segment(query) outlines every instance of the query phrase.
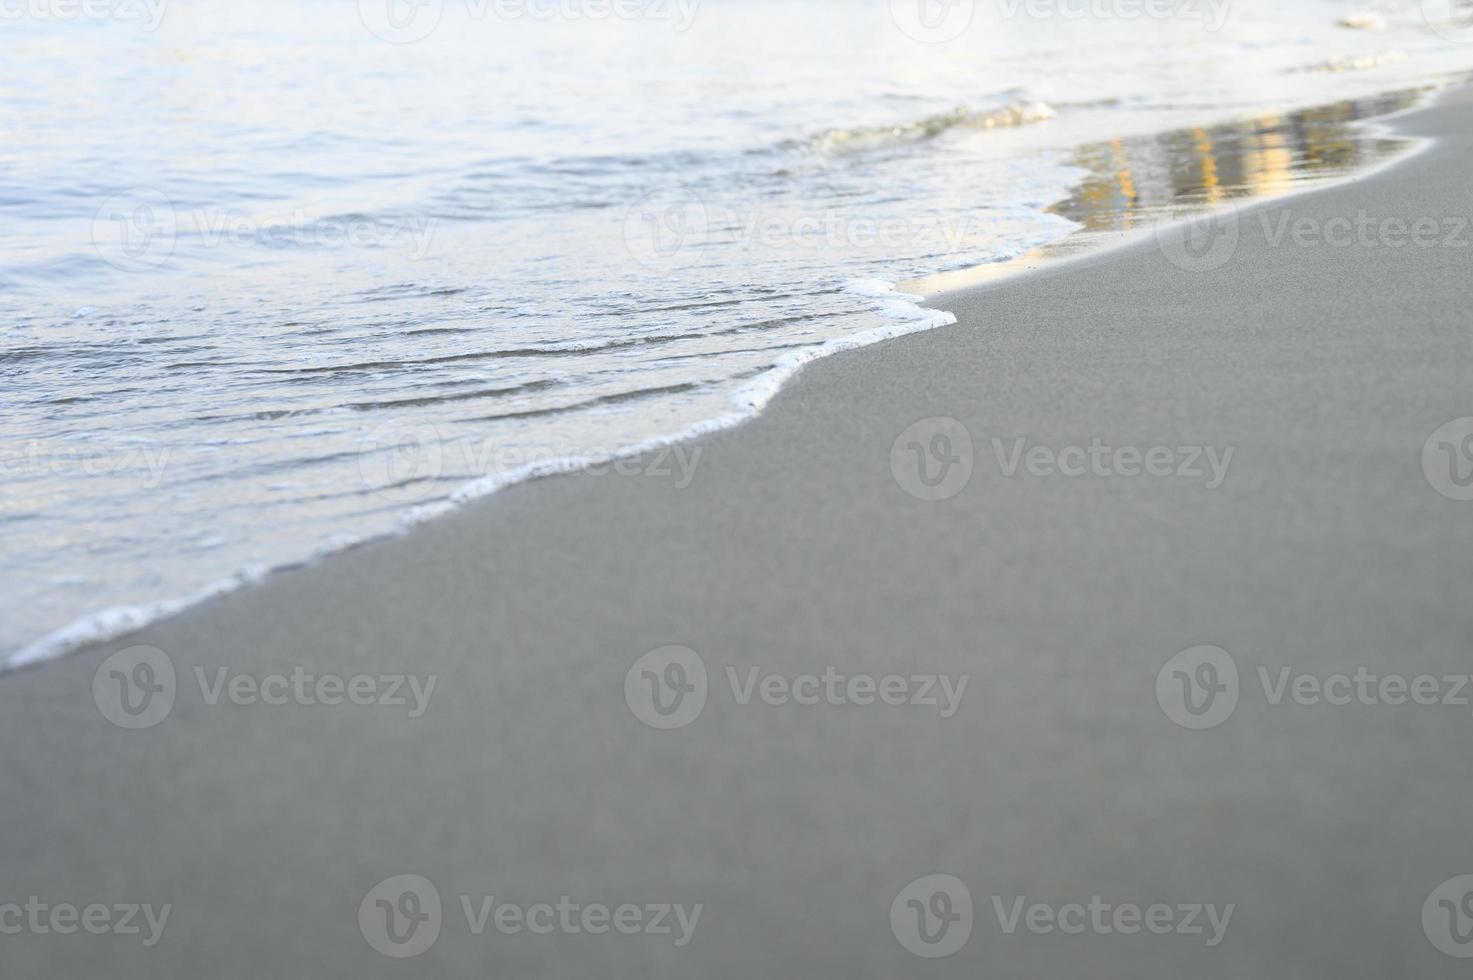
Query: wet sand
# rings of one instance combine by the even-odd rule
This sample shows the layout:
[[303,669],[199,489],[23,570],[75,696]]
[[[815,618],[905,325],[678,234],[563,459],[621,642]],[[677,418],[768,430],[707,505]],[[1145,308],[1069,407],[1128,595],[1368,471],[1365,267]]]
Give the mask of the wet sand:
[[[1365,179],[1244,209],[1188,244],[1171,233],[938,300],[960,323],[811,364],[755,422],[684,447],[695,476],[655,459],[517,486],[445,519],[203,606],[118,643],[0,679],[5,796],[0,902],[172,905],[162,936],[0,934],[5,977],[894,977],[1456,977],[1467,968],[1430,941],[1445,921],[1433,888],[1473,869],[1467,705],[1418,705],[1379,678],[1432,676],[1437,700],[1463,698],[1444,678],[1469,671],[1472,504],[1448,474],[1435,430],[1473,413],[1473,349],[1468,232],[1473,96],[1462,92],[1394,124],[1437,145]],[[548,934],[472,926],[486,895],[528,913],[539,903],[639,909],[639,934],[590,934],[604,919],[572,913]],[[138,644],[162,650],[175,679],[168,716],[118,713],[112,678],[165,683],[109,656]],[[399,953],[440,931],[416,958],[381,956],[368,938],[384,911],[430,915]],[[404,900],[403,873],[434,883],[442,913]],[[1376,703],[1326,703],[1360,670]],[[1324,243],[1364,213],[1376,226],[1369,243]],[[685,943],[674,912],[653,928],[661,905],[702,906]],[[1436,227],[1396,248],[1386,219]],[[690,657],[639,659],[674,644],[699,654],[707,684]],[[405,704],[321,704],[348,691]],[[1125,932],[1158,905],[1163,932]]]

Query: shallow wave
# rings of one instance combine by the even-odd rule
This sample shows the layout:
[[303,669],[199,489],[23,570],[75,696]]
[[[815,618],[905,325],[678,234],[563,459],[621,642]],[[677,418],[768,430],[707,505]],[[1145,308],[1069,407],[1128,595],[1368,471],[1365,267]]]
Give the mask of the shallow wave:
[[[677,46],[590,53],[572,32],[470,33],[384,61],[381,43],[335,5],[260,0],[276,13],[198,25],[222,36],[217,58],[181,63],[158,57],[169,38],[28,22],[48,50],[29,62],[15,128],[24,138],[0,187],[0,209],[27,247],[0,264],[0,373],[10,376],[11,435],[0,441],[0,464],[20,464],[0,503],[8,531],[0,661],[36,639],[88,611],[112,607],[56,648],[104,639],[203,597],[197,586],[254,566],[285,567],[321,543],[374,538],[411,505],[438,506],[474,478],[501,486],[566,461],[752,412],[729,395],[765,383],[883,323],[886,302],[915,324],[904,299],[858,300],[851,279],[904,280],[1022,255],[1065,236],[1073,213],[1044,207],[1076,192],[1147,207],[1160,143],[1081,171],[1076,148],[1202,124],[1265,106],[1320,105],[1465,68],[1470,48],[1445,44],[1418,15],[1422,0],[1238,0],[1220,32],[1180,34],[1184,48],[1118,19],[1092,25],[1084,45],[1060,36],[1058,20],[1023,18],[993,25],[993,56],[936,57],[852,6],[825,1],[712,3]],[[156,240],[150,222],[97,221],[103,200],[152,189],[180,210],[144,263],[129,252]],[[157,140],[130,139],[129,122],[179,86],[212,94],[216,103],[162,120]],[[1404,48],[1413,68],[1312,75],[1309,60]],[[76,64],[90,64],[122,102],[102,118],[70,94]],[[1336,19],[1367,9],[1386,15],[1386,34],[1336,27]],[[445,456],[420,470],[415,437],[428,428]],[[1385,56],[1320,65],[1322,73],[1389,64]],[[508,87],[485,75],[488,62],[535,83]],[[365,232],[363,242],[330,248],[340,226]],[[321,87],[325,76],[354,89],[350,105]],[[812,36],[829,39],[824,60],[802,59]]]
[[[957,322],[952,313],[923,306],[921,298],[896,291],[894,282],[868,279],[846,281],[842,291],[869,300],[890,319],[884,326],[849,334],[819,344],[805,345],[786,354],[731,394],[728,412],[669,434],[648,439],[615,451],[540,460],[517,469],[473,480],[452,493],[447,500],[423,504],[404,512],[395,532],[375,533],[322,546],[304,558],[296,558],[270,566],[255,564],[182,597],[104,609],[77,619],[0,660],[0,673],[34,666],[78,650],[120,638],[209,599],[217,598],[264,580],[270,573],[298,568],[349,549],[405,531],[514,484],[541,477],[578,471],[659,449],[703,435],[731,428],[759,414],[793,376],[810,362],[833,354]],[[635,392],[621,397],[641,397],[651,392]]]
[[962,106],[948,112],[925,117],[914,122],[891,126],[828,130],[814,138],[811,143],[812,148],[823,154],[839,154],[861,152],[928,140],[955,128],[989,129],[1017,127],[1046,121],[1057,117],[1057,111],[1044,101],[1014,103],[993,110],[979,111]]
[[1302,71],[1313,73],[1339,73],[1368,70],[1383,66],[1407,61],[1408,55],[1404,51],[1393,49],[1378,52],[1334,58],[1307,66]]

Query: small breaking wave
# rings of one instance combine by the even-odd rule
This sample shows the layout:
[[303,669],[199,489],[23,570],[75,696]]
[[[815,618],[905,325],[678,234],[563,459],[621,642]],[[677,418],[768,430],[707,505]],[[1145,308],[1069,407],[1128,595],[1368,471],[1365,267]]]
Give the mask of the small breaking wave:
[[960,128],[979,129],[1012,128],[1046,121],[1056,117],[1057,111],[1045,102],[1036,101],[1014,103],[997,109],[980,111],[963,106],[944,113],[929,116],[914,122],[900,125],[827,130],[812,141],[812,147],[820,153],[829,154],[855,153],[918,142],[934,138],[950,130]]
[[182,597],[108,608],[81,617],[6,656],[0,654],[0,675],[46,662],[84,648],[122,638],[210,599],[221,597],[264,581],[270,574],[309,565],[362,544],[402,534],[425,522],[454,511],[472,501],[524,481],[586,469],[734,427],[760,414],[787,382],[807,364],[824,357],[909,334],[957,323],[954,313],[925,306],[921,297],[898,291],[894,283],[876,278],[844,281],[841,291],[865,298],[883,318],[883,324],[789,351],[729,395],[727,412],[666,434],[638,440],[615,451],[572,453],[470,481],[451,493],[447,499],[417,505],[403,512],[395,528],[334,540],[317,547],[304,557],[288,559],[274,565],[254,564]]
[[1383,66],[1407,61],[1408,55],[1403,51],[1394,49],[1360,55],[1339,57],[1304,67],[1302,71],[1310,73],[1338,73],[1368,70]]
[[1383,31],[1387,29],[1387,23],[1384,17],[1373,11],[1356,11],[1340,19],[1337,23],[1340,27],[1356,30]]

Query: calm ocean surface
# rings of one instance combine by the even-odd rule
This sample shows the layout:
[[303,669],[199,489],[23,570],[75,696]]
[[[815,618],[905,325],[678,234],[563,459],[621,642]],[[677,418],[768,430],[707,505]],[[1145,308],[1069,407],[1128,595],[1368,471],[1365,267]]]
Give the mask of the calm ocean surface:
[[1383,158],[1386,148],[1346,124],[1407,104],[1376,95],[1443,83],[1473,66],[1473,41],[1430,2],[1341,3],[1336,0],[884,0],[419,0],[92,0],[0,2],[0,525],[0,662],[27,663],[118,631],[269,569],[389,531],[508,481],[749,416],[802,360],[836,347],[930,326],[945,319],[890,291],[891,283],[1011,258],[1082,228],[1126,228],[1154,210],[1282,189]]

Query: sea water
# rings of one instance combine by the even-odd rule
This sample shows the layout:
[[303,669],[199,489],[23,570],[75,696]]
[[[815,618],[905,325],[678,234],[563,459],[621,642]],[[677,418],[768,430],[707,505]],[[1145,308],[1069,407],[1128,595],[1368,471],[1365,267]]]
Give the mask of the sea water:
[[282,566],[397,529],[520,478],[588,463],[750,417],[794,370],[818,355],[951,321],[892,288],[899,281],[998,262],[1183,196],[1207,201],[1229,169],[1243,186],[1288,184],[1307,168],[1350,169],[1376,154],[1341,125],[1405,103],[1372,96],[1446,83],[1473,66],[1473,39],[1440,0],[780,0],[0,0],[0,662],[29,663],[108,636]]

